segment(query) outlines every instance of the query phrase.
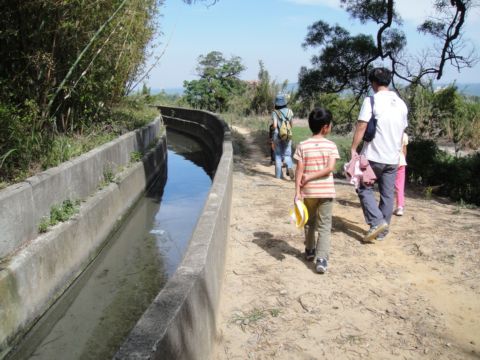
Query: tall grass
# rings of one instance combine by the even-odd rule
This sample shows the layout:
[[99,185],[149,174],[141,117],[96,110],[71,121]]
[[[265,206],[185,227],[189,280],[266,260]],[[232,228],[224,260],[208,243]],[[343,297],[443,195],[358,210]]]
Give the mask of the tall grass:
[[158,111],[152,107],[142,97],[129,97],[103,115],[103,121],[96,124],[88,124],[70,132],[53,134],[45,131],[37,125],[38,115],[34,108],[27,112],[20,112],[8,107],[0,107],[0,188],[22,180],[38,172],[57,165],[112,140],[125,133],[148,124],[158,115]]

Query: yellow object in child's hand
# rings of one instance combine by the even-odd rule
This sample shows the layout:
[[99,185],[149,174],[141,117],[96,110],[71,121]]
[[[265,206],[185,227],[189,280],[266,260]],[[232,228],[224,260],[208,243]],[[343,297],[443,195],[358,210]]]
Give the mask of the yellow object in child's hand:
[[304,227],[304,226],[307,222],[309,217],[307,208],[306,207],[302,200],[297,200],[294,205],[294,209],[290,210],[290,216],[295,223],[297,228]]

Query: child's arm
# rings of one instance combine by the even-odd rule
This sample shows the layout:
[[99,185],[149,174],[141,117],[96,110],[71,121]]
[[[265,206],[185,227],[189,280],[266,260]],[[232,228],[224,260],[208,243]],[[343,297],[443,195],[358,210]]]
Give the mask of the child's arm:
[[304,165],[302,161],[298,160],[297,161],[295,173],[295,201],[298,200],[302,200],[301,189],[302,185],[301,183],[302,177],[304,173]]
[[327,167],[321,170],[311,173],[307,174],[303,174],[303,176],[301,180],[300,186],[304,186],[307,182],[320,178],[327,176],[332,172],[334,171],[336,162],[336,158],[332,156],[330,156],[328,162]]

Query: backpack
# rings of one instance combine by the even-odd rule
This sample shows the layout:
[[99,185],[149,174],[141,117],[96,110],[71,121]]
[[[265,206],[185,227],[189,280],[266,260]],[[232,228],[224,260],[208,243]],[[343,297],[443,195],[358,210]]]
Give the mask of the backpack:
[[281,122],[278,133],[281,140],[284,141],[288,141],[292,139],[292,129],[290,119],[286,118],[281,111],[275,110],[274,111]]
[[372,113],[371,117],[368,123],[367,122],[367,127],[363,136],[363,140],[367,142],[369,142],[373,140],[375,136],[376,132],[377,119],[375,118],[373,110],[374,108],[374,97],[370,95],[370,98]]

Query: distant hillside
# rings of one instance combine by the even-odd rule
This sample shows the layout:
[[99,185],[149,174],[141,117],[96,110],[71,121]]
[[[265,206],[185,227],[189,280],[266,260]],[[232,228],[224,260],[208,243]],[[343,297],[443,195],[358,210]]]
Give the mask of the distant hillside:
[[[456,83],[457,88],[461,93],[465,95],[476,96],[480,96],[480,83]],[[183,95],[184,91],[184,87],[180,87],[176,88],[164,88],[166,89],[152,88],[151,91],[152,95],[158,94],[163,91],[169,95]],[[287,92],[298,91],[298,83],[288,83],[286,90]],[[442,87],[450,85],[446,83],[440,83],[435,86],[438,87]]]
[[463,83],[456,84],[456,85],[459,91],[465,95],[478,96],[480,97],[480,83],[471,83],[467,84]]
[[163,91],[164,92],[169,95],[183,95],[184,89],[183,87],[180,87],[176,88],[166,88],[162,89],[156,88],[151,88],[151,94],[154,95],[159,93]]

